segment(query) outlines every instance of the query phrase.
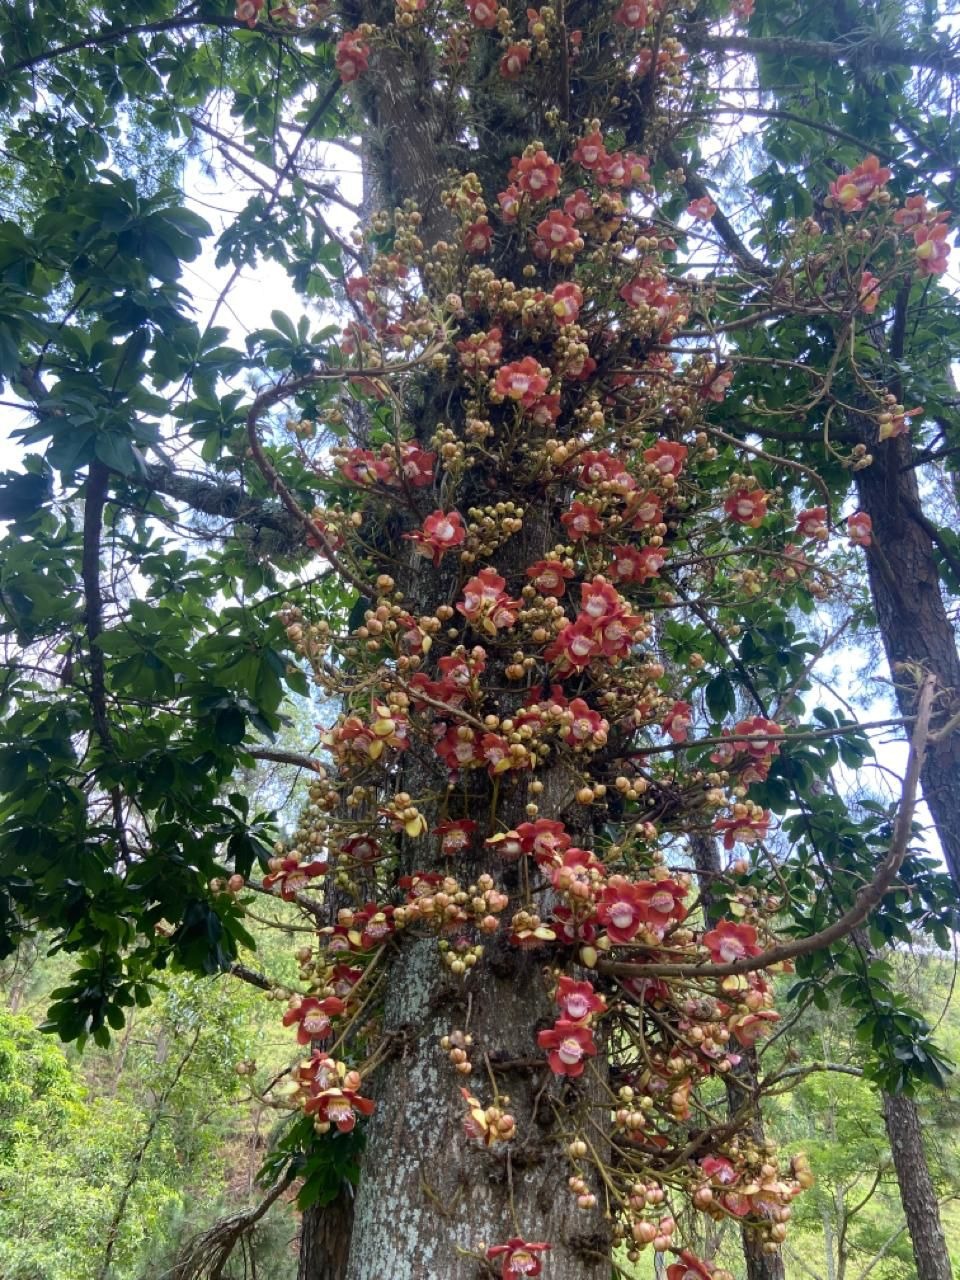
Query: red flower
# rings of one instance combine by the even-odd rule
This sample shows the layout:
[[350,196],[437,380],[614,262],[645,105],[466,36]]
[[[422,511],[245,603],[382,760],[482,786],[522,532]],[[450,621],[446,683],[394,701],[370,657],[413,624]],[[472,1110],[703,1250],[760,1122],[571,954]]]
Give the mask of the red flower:
[[946,241],[948,228],[940,222],[932,226],[917,226],[913,231],[916,259],[922,275],[940,274],[947,270],[950,249]]
[[318,861],[303,865],[293,858],[282,859],[281,868],[272,874],[265,876],[263,882],[264,888],[279,895],[286,901],[295,900],[296,894],[309,887],[310,880],[325,873],[328,865],[326,861]]
[[760,810],[752,816],[749,812],[743,816],[727,819],[717,818],[713,828],[724,835],[723,845],[726,850],[730,851],[736,842],[748,844],[757,843],[767,835],[770,822],[770,816],[768,810]]
[[548,1063],[554,1074],[576,1078],[583,1074],[585,1066],[585,1057],[595,1055],[597,1051],[590,1028],[561,1017],[550,1030],[539,1031],[537,1039],[539,1047],[548,1051]]
[[670,1265],[666,1270],[666,1280],[711,1280],[711,1271],[705,1264],[689,1251],[684,1250],[679,1253],[681,1261]]
[[663,518],[663,510],[661,500],[657,494],[649,491],[634,493],[630,495],[624,515],[625,520],[640,528],[651,528],[661,523]]
[[721,919],[715,927],[703,936],[703,941],[710,951],[711,959],[716,963],[730,963],[745,957],[750,957],[760,954],[761,949],[757,941],[757,930],[752,926]]
[[661,547],[646,547],[639,549],[624,545],[613,548],[614,560],[605,570],[616,583],[643,583],[659,575],[660,570],[668,557],[669,549]]
[[458,511],[445,513],[440,509],[425,518],[423,528],[404,535],[404,537],[415,542],[417,551],[423,555],[432,556],[434,566],[439,566],[442,558],[446,551],[463,544],[467,534]]
[[472,623],[490,635],[495,634],[497,630],[512,627],[515,623],[519,602],[509,598],[504,591],[505,580],[487,566],[465,584],[463,600],[457,603],[456,608]]
[[572,722],[562,735],[564,741],[574,747],[589,745],[602,746],[606,741],[610,724],[596,711],[590,708],[582,698],[575,698],[570,703],[568,710],[574,717]]
[[772,1024],[780,1020],[780,1015],[772,1010],[762,1010],[755,1013],[750,1013],[733,1017],[729,1022],[729,1028],[740,1043],[747,1048],[753,1046],[760,1037],[772,1029]]
[[661,440],[657,444],[643,451],[644,462],[655,468],[660,475],[677,477],[681,474],[688,452],[687,447],[678,443]]
[[784,737],[784,731],[775,722],[758,715],[738,722],[734,727],[733,733],[737,736],[752,736],[757,740],[753,742],[735,744],[738,750],[747,752],[756,759],[768,759],[778,754],[780,748],[777,740]]
[[671,920],[681,921],[686,918],[688,912],[682,901],[687,895],[687,888],[671,879],[655,881],[643,881],[636,885],[638,900],[644,904],[645,922],[658,929],[664,929]]
[[423,450],[419,445],[411,442],[405,442],[400,447],[400,471],[407,484],[416,488],[428,486],[432,483],[434,469],[436,462],[436,453]]
[[382,851],[378,842],[370,836],[357,834],[343,841],[340,847],[340,852],[357,862],[368,863],[377,859]]
[[441,835],[441,853],[446,856],[454,856],[469,848],[474,834],[477,828],[477,822],[470,820],[463,819],[459,820],[449,820],[439,824],[434,830],[434,834]]
[[354,484],[366,486],[377,483],[388,483],[393,477],[393,469],[389,461],[377,457],[372,451],[355,448],[349,451],[344,462],[339,463],[343,475]]
[[549,382],[549,370],[542,367],[534,357],[528,356],[520,360],[503,365],[498,371],[494,385],[495,394],[518,402],[525,408],[532,406],[547,390]]
[[578,317],[580,308],[583,303],[583,293],[579,286],[574,283],[566,283],[556,286],[553,292],[553,312],[559,324],[564,325],[575,322]]
[[282,1020],[284,1027],[298,1023],[297,1036],[298,1044],[307,1045],[313,1040],[321,1040],[327,1037],[332,1029],[331,1017],[343,1014],[346,1006],[342,1000],[336,996],[331,996],[321,1000],[315,997],[309,997],[301,1001],[299,1005],[286,1011]]
[[606,1003],[603,997],[597,994],[589,981],[577,981],[565,975],[560,978],[555,998],[561,1010],[562,1017],[572,1023],[583,1023],[596,1014],[602,1013],[606,1008]]
[[466,369],[473,371],[484,370],[499,363],[502,355],[502,329],[493,327],[489,332],[481,332],[470,336],[457,342],[457,349],[460,354],[461,365]]
[[705,374],[704,381],[701,387],[701,394],[703,398],[715,403],[722,403],[734,375],[732,369],[718,369],[710,365]]
[[466,252],[475,255],[481,255],[487,253],[491,246],[493,235],[493,228],[485,217],[465,227],[463,235],[463,245]]
[[554,199],[558,193],[561,173],[560,165],[553,161],[544,150],[540,149],[517,160],[515,167],[518,185],[521,191],[529,195],[536,201]]
[[596,176],[599,183],[605,186],[621,187],[627,185],[630,179],[630,169],[623,154],[619,151],[605,156]]
[[529,63],[531,54],[530,47],[527,42],[511,43],[499,62],[499,69],[501,76],[509,80],[514,80],[519,78]]
[[769,496],[764,490],[740,488],[728,496],[724,503],[724,511],[734,522],[754,528],[759,527],[767,513],[766,508]]
[[649,160],[647,156],[628,151],[624,153],[622,158],[631,186],[637,186],[644,185],[650,182],[649,169]]
[[514,767],[514,758],[510,749],[510,745],[504,737],[490,733],[482,735],[480,742],[480,756],[486,762],[489,775],[493,777]]
[[538,592],[544,596],[553,596],[559,599],[565,594],[565,581],[573,577],[573,570],[565,566],[562,562],[554,560],[540,560],[526,569],[526,574],[532,581]]
[[867,314],[872,314],[876,309],[880,299],[880,294],[877,287],[880,282],[878,278],[869,271],[863,270],[858,291],[858,301],[860,309]]
[[322,1131],[328,1130],[334,1125],[340,1133],[352,1132],[356,1124],[357,1113],[368,1116],[373,1112],[375,1103],[371,1100],[362,1097],[353,1090],[345,1089],[331,1088],[309,1099],[304,1105],[305,1114],[315,1116]]
[[631,941],[647,919],[648,910],[645,896],[638,887],[621,876],[614,876],[603,891],[598,909],[598,919],[605,929],[611,941],[615,943],[626,943]]
[[590,620],[583,618],[574,623],[567,623],[561,630],[556,639],[544,652],[544,657],[551,661],[556,661],[562,669],[581,670],[602,653],[602,638]]
[[568,214],[554,209],[539,223],[536,229],[537,234],[553,256],[562,250],[582,247],[582,240],[577,231],[574,219]]
[[709,221],[717,211],[717,206],[708,196],[704,196],[691,201],[687,208],[686,212],[695,219],[701,221]]
[[672,738],[674,742],[686,741],[692,722],[691,715],[692,709],[691,704],[683,701],[676,701],[661,724],[662,731]]
[[850,172],[840,175],[829,187],[829,202],[835,203],[846,213],[858,212],[865,208],[867,202],[873,194],[884,186],[891,176],[891,170],[881,167],[876,156],[870,155]]
[[335,64],[343,83],[349,83],[355,80],[369,68],[369,48],[358,31],[345,33],[336,46]]
[[622,615],[626,612],[626,606],[613,586],[601,578],[595,578],[589,583],[581,583],[581,617],[589,618],[596,627],[609,618]]
[[523,853],[531,854],[540,866],[551,865],[570,847],[570,838],[565,829],[564,824],[560,821],[542,818],[535,821],[522,823],[516,829]]
[[561,516],[561,522],[571,540],[576,541],[601,534],[604,527],[598,517],[596,508],[574,500],[569,510]]
[[472,765],[483,763],[474,732],[466,726],[450,726],[438,740],[436,746],[437,753],[452,773]]
[[849,517],[847,521],[847,531],[851,544],[866,547],[872,546],[872,520],[868,513],[860,512]]
[[511,223],[516,221],[518,215],[521,196],[521,192],[512,182],[505,191],[499,193],[497,198],[501,208],[501,215],[503,223]]
[[594,207],[589,193],[582,188],[578,189],[566,198],[564,202],[564,211],[578,222],[589,220],[594,214]]
[[505,1244],[490,1247],[487,1251],[488,1258],[503,1256],[503,1262],[501,1272],[501,1280],[515,1280],[519,1277],[534,1276],[541,1274],[542,1264],[535,1254],[549,1250],[551,1245],[544,1243],[529,1243],[518,1237],[513,1237]]
[[472,22],[481,29],[492,29],[496,27],[499,4],[494,0],[465,0]]
[[704,1174],[716,1185],[727,1187],[736,1181],[738,1176],[733,1164],[727,1158],[712,1156],[708,1156],[699,1163]]
[[638,30],[644,28],[648,22],[648,12],[645,0],[624,0],[620,7],[613,15],[614,21],[631,29]]
[[799,514],[797,520],[797,531],[802,537],[824,541],[829,537],[829,530],[826,522],[827,510],[826,506],[822,506],[803,510]]
[[607,154],[602,137],[598,130],[579,140],[571,156],[571,160],[580,164],[588,170],[596,170],[602,165]]
[[255,27],[257,20],[257,16],[263,7],[264,0],[237,0],[235,11],[235,16],[239,21],[243,21],[251,28]]

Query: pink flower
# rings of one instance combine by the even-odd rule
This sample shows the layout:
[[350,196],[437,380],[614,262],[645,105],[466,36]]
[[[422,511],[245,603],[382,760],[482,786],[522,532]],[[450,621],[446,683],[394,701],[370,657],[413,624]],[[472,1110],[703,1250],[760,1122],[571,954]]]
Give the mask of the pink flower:
[[494,384],[494,391],[496,395],[519,402],[523,408],[529,408],[546,392],[549,382],[549,370],[542,367],[534,357],[527,356],[520,360],[503,365],[498,371]]
[[621,584],[632,583],[642,584],[658,575],[669,554],[669,549],[661,547],[645,547],[640,549],[624,545],[613,548],[614,560],[605,570],[614,581]]
[[553,291],[553,311],[560,325],[565,325],[577,321],[579,310],[583,303],[583,292],[577,284],[571,282],[558,285]]
[[797,522],[797,532],[802,537],[822,541],[826,540],[830,534],[826,523],[827,509],[824,505],[814,508],[802,510],[798,515]]
[[603,997],[597,994],[589,981],[577,981],[565,974],[560,979],[555,999],[560,1007],[562,1017],[572,1023],[583,1023],[606,1009],[606,1003]]
[[598,130],[579,140],[571,156],[572,161],[591,171],[600,168],[607,154],[602,137]]
[[321,1000],[313,996],[304,999],[295,1007],[287,1010],[282,1020],[284,1026],[298,1024],[297,1033],[298,1044],[307,1045],[312,1041],[325,1039],[332,1030],[332,1016],[338,1016],[344,1013],[346,1007],[343,1001],[334,995]]
[[576,228],[575,220],[569,214],[553,209],[536,227],[537,234],[552,258],[569,251],[582,247],[583,242]]
[[872,520],[868,513],[860,512],[849,517],[847,521],[847,532],[851,544],[866,547],[872,546]]
[[540,1031],[537,1038],[539,1048],[547,1050],[548,1063],[554,1074],[574,1078],[583,1074],[586,1057],[597,1055],[591,1028],[560,1017],[552,1029]]
[[487,1251],[488,1258],[503,1257],[501,1272],[501,1280],[515,1280],[519,1278],[539,1275],[542,1270],[542,1263],[536,1255],[550,1249],[550,1245],[546,1243],[529,1243],[518,1237],[513,1237],[505,1244],[490,1247]]
[[891,170],[881,167],[876,156],[870,155],[850,172],[840,175],[829,187],[829,201],[837,205],[846,213],[858,212],[864,209],[868,201],[874,193],[882,188],[891,177]]
[[645,0],[624,0],[620,7],[613,15],[614,21],[631,29],[638,30],[644,28],[648,22],[648,10]]
[[519,189],[537,201],[553,199],[558,195],[561,172],[560,165],[553,161],[544,150],[540,149],[532,154],[522,157],[515,165]]
[[518,79],[529,63],[531,54],[530,47],[526,41],[509,45],[499,63],[499,70],[502,77],[509,80]]
[[574,576],[573,570],[565,566],[562,562],[554,560],[540,560],[526,569],[526,574],[541,595],[559,598],[565,594],[565,582]]
[[699,221],[709,221],[717,211],[717,206],[707,195],[693,200],[687,207],[686,211],[690,216]]
[[858,301],[860,309],[867,314],[872,314],[876,310],[880,297],[877,287],[879,279],[868,270],[864,270],[861,275],[858,293]]
[[766,508],[769,496],[764,490],[742,488],[737,490],[726,499],[724,505],[725,512],[734,522],[754,528],[759,527],[767,513]]
[[653,466],[660,475],[678,477],[682,471],[688,452],[687,447],[678,443],[660,440],[657,444],[643,451],[643,459],[649,465]]
[[575,500],[571,505],[570,509],[561,516],[561,522],[566,530],[568,537],[573,541],[578,541],[588,537],[594,537],[600,534],[603,528],[595,508]]
[[594,211],[592,200],[588,192],[581,188],[579,188],[564,200],[564,211],[578,222],[586,221],[593,217]]
[[662,722],[661,727],[664,733],[670,737],[675,742],[686,741],[692,724],[691,714],[692,710],[691,704],[683,701],[676,701]]
[[713,829],[719,834],[724,834],[723,845],[727,851],[732,850],[735,843],[753,844],[762,840],[768,833],[771,817],[766,809],[750,815],[726,819],[716,818]]
[[441,509],[426,517],[422,529],[403,535],[408,539],[414,541],[417,551],[421,554],[432,557],[434,566],[439,566],[442,557],[447,551],[463,544],[466,537],[466,531],[462,523],[462,519],[458,512],[444,513]]
[[472,624],[490,635],[494,635],[498,630],[512,627],[515,623],[519,602],[511,599],[505,593],[505,580],[487,566],[465,584],[463,600],[457,603],[456,607]]
[[598,919],[605,929],[611,941],[615,943],[629,943],[647,920],[647,903],[639,887],[620,876],[614,876],[603,890],[598,909]]
[[481,29],[492,29],[496,27],[499,4],[494,0],[466,0],[467,9],[474,24]]
[[947,269],[950,250],[946,240],[948,228],[940,222],[932,226],[916,226],[912,232],[915,245],[915,254],[918,266],[923,275],[941,274]]
[[343,83],[349,83],[355,80],[369,68],[369,47],[357,31],[345,33],[336,46],[335,64]]
[[753,926],[722,920],[711,930],[703,935],[703,941],[709,950],[713,962],[725,964],[760,954],[761,949],[757,940],[757,931]]
[[441,853],[445,856],[454,856],[469,848],[477,827],[477,822],[467,819],[442,821],[434,830],[434,834],[441,835]]
[[478,256],[487,253],[491,247],[493,235],[493,229],[489,222],[484,217],[466,227],[463,234],[463,244],[466,252]]

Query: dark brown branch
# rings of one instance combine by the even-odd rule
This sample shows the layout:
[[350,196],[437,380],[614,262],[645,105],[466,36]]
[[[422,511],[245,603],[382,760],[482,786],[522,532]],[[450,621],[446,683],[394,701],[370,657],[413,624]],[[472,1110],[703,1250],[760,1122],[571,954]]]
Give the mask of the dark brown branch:
[[274,39],[299,39],[320,40],[329,34],[328,29],[322,26],[298,28],[256,22],[252,27],[245,21],[226,15],[191,16],[186,13],[148,23],[101,29],[82,38],[48,49],[43,52],[3,67],[4,74],[9,77],[19,71],[25,71],[68,54],[85,49],[95,49],[125,41],[129,36],[200,28],[252,30]]
[[656,977],[715,978],[737,975],[769,968],[828,947],[841,940],[862,925],[893,885],[907,853],[921,770],[930,738],[930,726],[936,681],[933,676],[927,676],[922,685],[901,802],[889,851],[871,882],[860,891],[850,909],[831,925],[816,933],[794,941],[777,945],[757,955],[726,964],[642,964],[614,961],[602,962],[597,966],[602,972],[628,977]]
[[849,42],[806,40],[789,37],[709,36],[690,32],[685,36],[684,42],[688,48],[700,51],[754,54],[805,58],[824,63],[840,60],[869,66],[888,65],[925,68],[949,75],[960,74],[960,56],[945,48],[921,50],[903,44],[876,39],[866,36]]

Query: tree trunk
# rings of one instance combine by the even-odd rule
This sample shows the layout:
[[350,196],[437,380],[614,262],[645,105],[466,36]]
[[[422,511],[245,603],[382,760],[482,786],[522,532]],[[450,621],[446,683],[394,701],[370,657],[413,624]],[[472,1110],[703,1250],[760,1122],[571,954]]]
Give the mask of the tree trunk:
[[937,1198],[930,1174],[922,1139],[922,1131],[916,1104],[909,1096],[884,1094],[883,1102],[884,1116],[910,1236],[917,1270],[917,1280],[953,1280],[953,1272],[943,1233]]
[[[863,510],[872,518],[874,546],[867,553],[869,579],[879,628],[893,678],[900,712],[910,714],[914,709],[914,685],[904,667],[915,663],[934,673],[956,711],[960,693],[960,667],[955,634],[944,604],[931,536],[925,526],[909,440],[904,436],[873,446],[874,464],[857,473],[857,487]],[[932,816],[951,877],[960,890],[960,733],[956,730],[941,740],[930,741],[921,776],[924,797]]]
[[344,1280],[352,1233],[354,1210],[354,1198],[352,1192],[342,1194],[329,1205],[312,1207],[304,1212],[302,1222],[297,1280]]
[[[757,1097],[759,1074],[756,1051],[746,1050],[737,1068],[724,1079],[727,1096],[728,1113],[732,1117],[740,1113],[746,1102],[750,1105],[752,1116],[749,1128],[750,1135],[759,1146],[764,1142],[763,1120]],[[690,844],[700,881],[700,887],[705,917],[713,923],[721,914],[712,895],[713,880],[723,870],[717,843],[710,835],[691,836]],[[779,1249],[774,1252],[765,1251],[763,1243],[747,1225],[741,1225],[741,1240],[746,1266],[746,1280],[784,1280],[785,1272],[782,1253]]]

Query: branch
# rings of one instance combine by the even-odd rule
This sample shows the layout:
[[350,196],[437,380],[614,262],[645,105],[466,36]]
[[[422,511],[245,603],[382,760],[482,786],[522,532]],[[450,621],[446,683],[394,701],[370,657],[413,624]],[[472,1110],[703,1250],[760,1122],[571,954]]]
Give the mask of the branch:
[[726,53],[763,54],[786,57],[799,57],[827,63],[838,60],[861,63],[867,66],[890,65],[925,68],[938,71],[946,75],[960,74],[960,56],[944,49],[921,50],[900,44],[866,37],[857,41],[841,42],[806,40],[789,37],[708,36],[689,33],[683,39],[688,49]]
[[276,749],[260,748],[253,749],[241,748],[249,755],[257,759],[293,765],[325,776],[326,771],[321,762],[309,756],[299,753]]
[[193,17],[185,13],[148,23],[105,28],[79,39],[57,46],[3,67],[4,75],[10,76],[19,71],[26,71],[64,55],[84,49],[94,49],[125,41],[129,36],[205,27],[223,30],[229,29],[246,30],[251,29],[275,39],[305,38],[318,40],[329,34],[328,29],[321,26],[296,28],[257,22],[252,27],[247,22],[227,15],[217,16]]
[[873,880],[860,891],[851,907],[832,925],[808,937],[777,945],[755,956],[724,964],[644,964],[614,961],[598,963],[600,972],[629,977],[650,977],[659,976],[716,978],[741,974],[769,968],[828,947],[844,938],[865,921],[893,885],[907,853],[920,776],[930,735],[930,725],[935,687],[935,677],[928,675],[922,685],[901,802],[889,852],[878,868]]
[[[724,213],[718,207],[711,218],[711,222],[723,242],[739,262],[757,275],[768,277],[774,274],[773,270],[753,255],[746,246]],[[712,200],[709,190],[699,178],[687,170],[679,156],[672,146],[668,145],[662,150],[662,158],[669,168],[682,170],[684,174],[684,186],[691,199],[707,198]]]

